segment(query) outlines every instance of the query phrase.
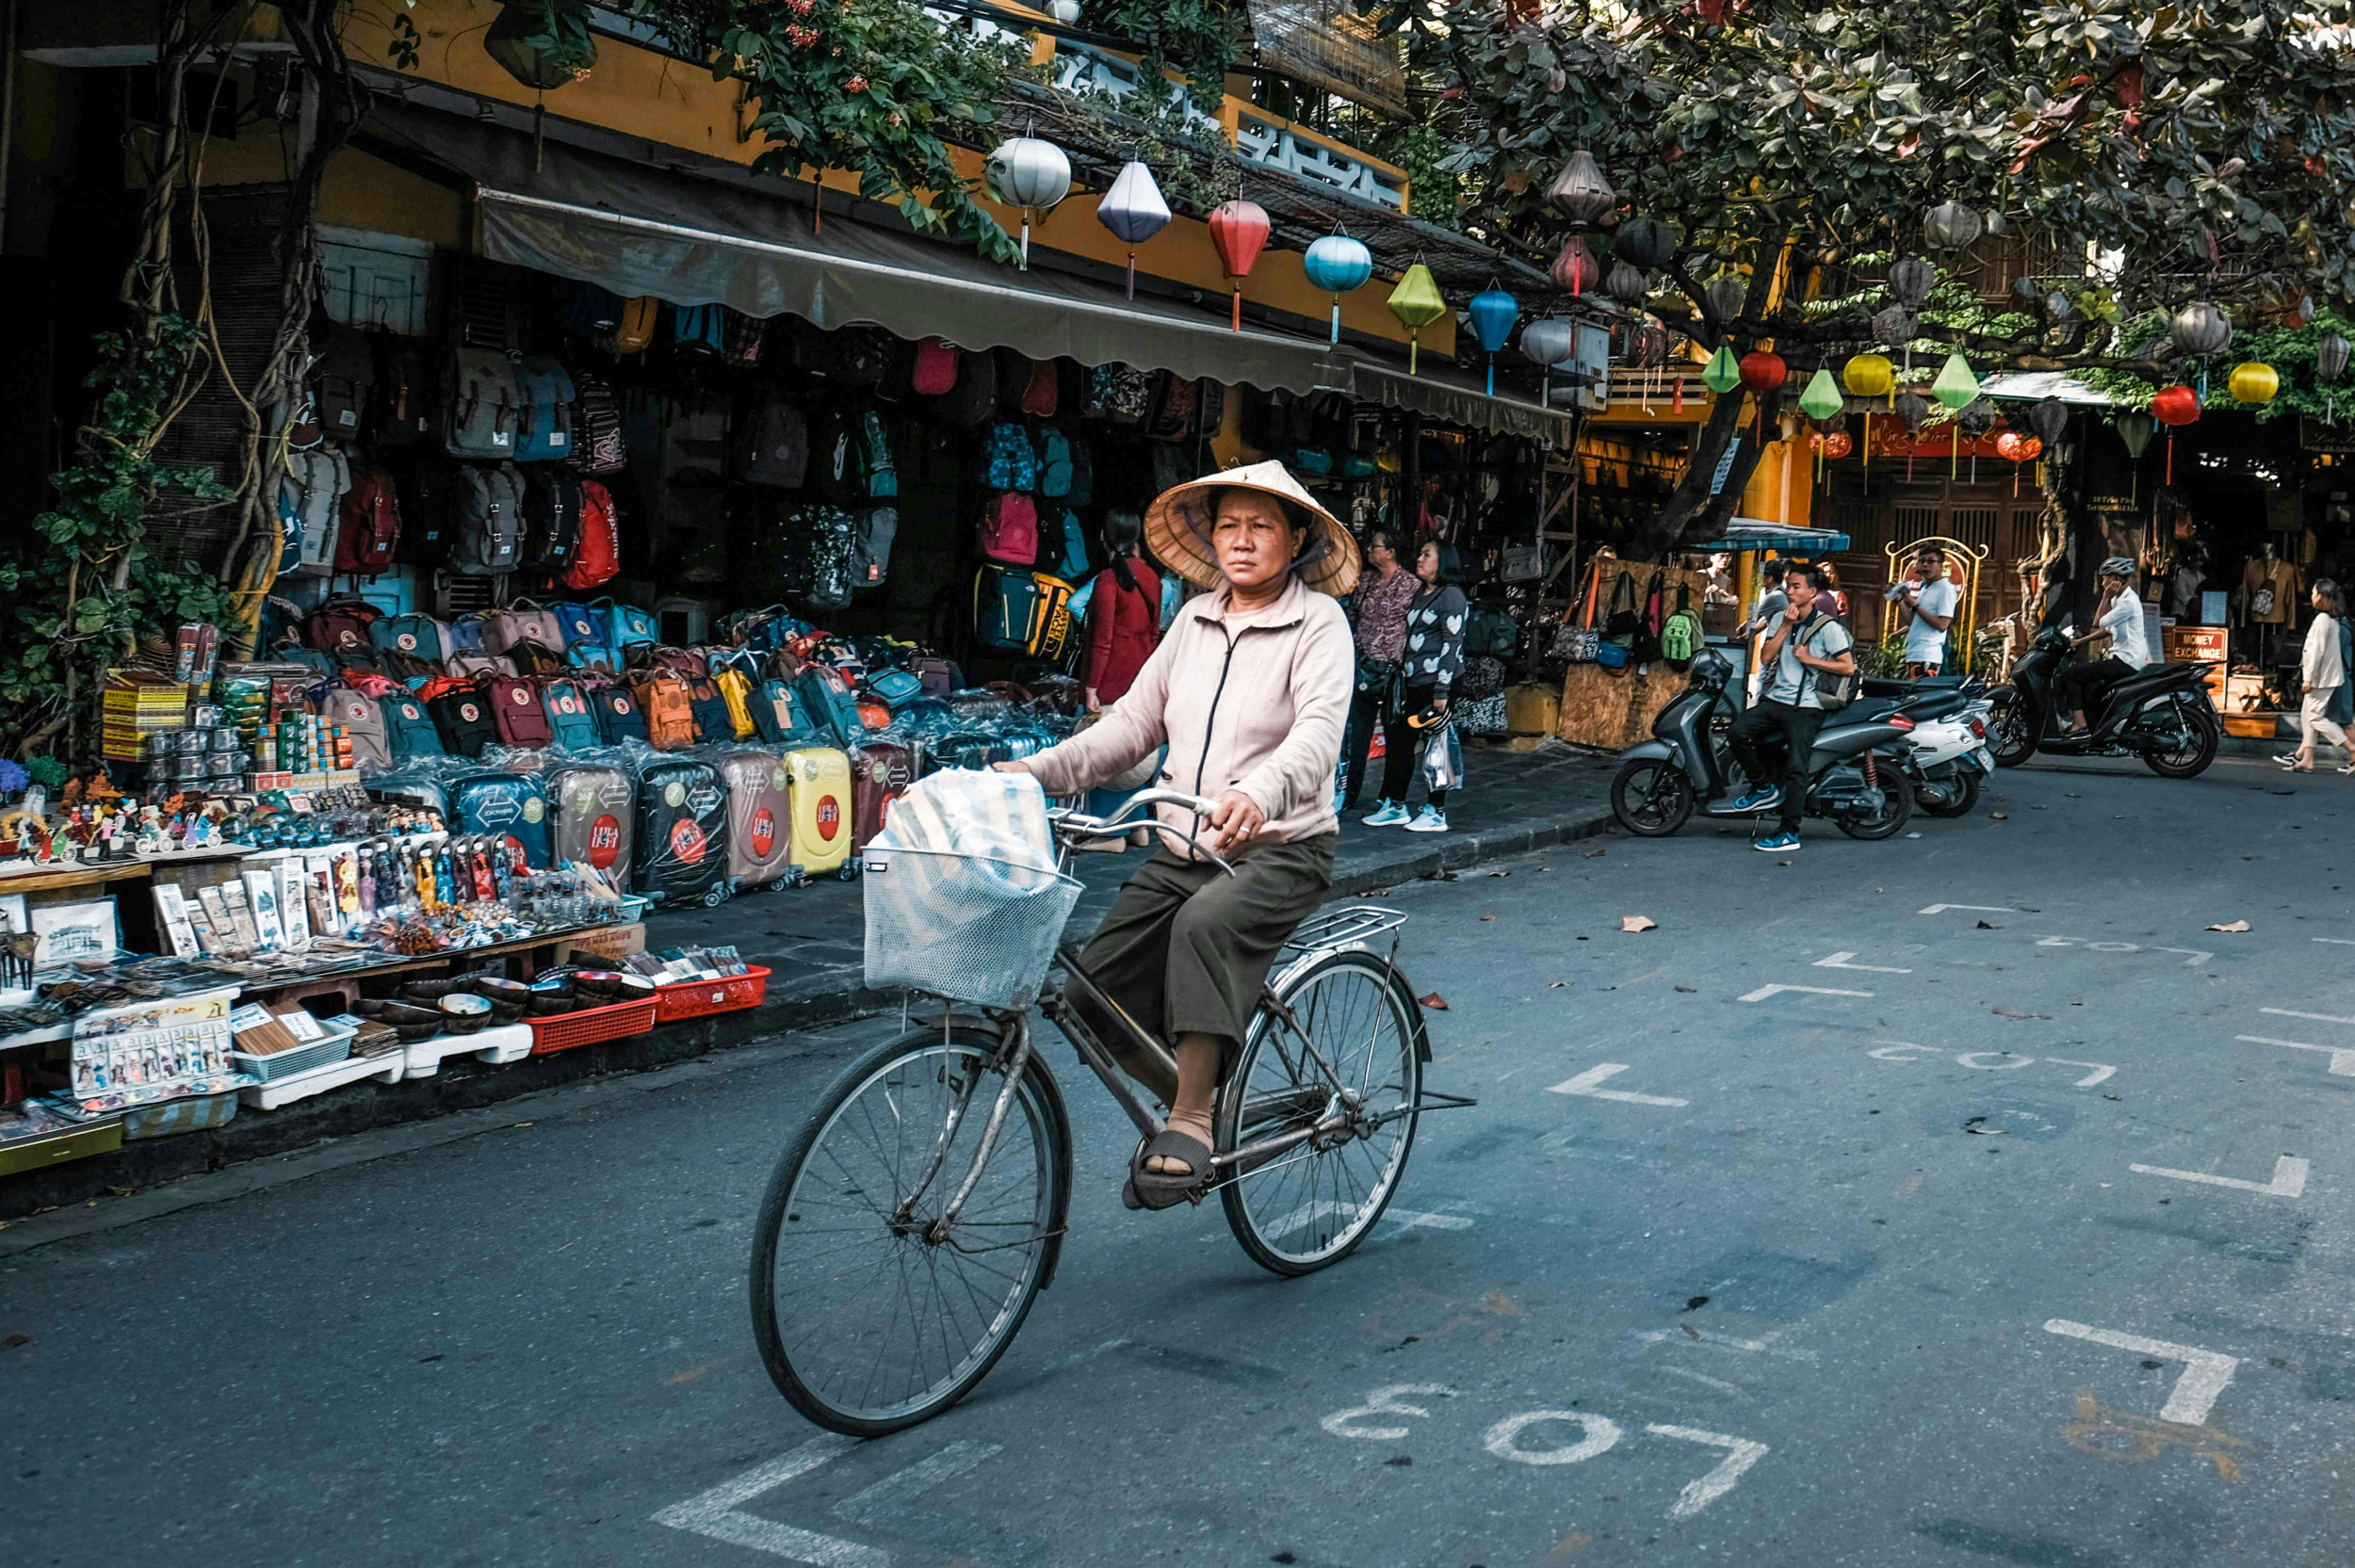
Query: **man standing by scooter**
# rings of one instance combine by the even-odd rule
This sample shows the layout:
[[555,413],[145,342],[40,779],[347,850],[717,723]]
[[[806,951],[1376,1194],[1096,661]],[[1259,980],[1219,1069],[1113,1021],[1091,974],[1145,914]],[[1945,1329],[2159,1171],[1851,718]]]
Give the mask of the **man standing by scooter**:
[[[1802,847],[1797,833],[1807,792],[1809,758],[1826,714],[1814,684],[1816,674],[1847,675],[1856,671],[1852,639],[1838,620],[1816,612],[1816,598],[1827,583],[1819,567],[1799,565],[1787,572],[1782,587],[1789,601],[1760,654],[1766,679],[1761,699],[1741,716],[1730,735],[1731,750],[1753,786],[1733,804],[1736,811],[1761,811],[1779,804],[1779,831],[1761,833],[1751,847],[1764,852],[1795,851]],[[1784,748],[1782,785],[1765,784],[1772,770],[1766,745],[1778,736]]]

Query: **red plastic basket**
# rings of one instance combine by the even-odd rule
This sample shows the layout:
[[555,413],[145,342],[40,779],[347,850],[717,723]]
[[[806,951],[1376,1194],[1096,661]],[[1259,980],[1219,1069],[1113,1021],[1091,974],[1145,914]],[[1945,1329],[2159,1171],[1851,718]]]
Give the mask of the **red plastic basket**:
[[717,979],[680,982],[659,988],[657,994],[657,1021],[666,1023],[757,1007],[764,1003],[766,983],[771,970],[754,964],[744,974]]
[[625,1002],[552,1016],[525,1018],[533,1035],[532,1054],[543,1054],[643,1034],[651,1031],[657,1021],[658,1000],[653,998]]

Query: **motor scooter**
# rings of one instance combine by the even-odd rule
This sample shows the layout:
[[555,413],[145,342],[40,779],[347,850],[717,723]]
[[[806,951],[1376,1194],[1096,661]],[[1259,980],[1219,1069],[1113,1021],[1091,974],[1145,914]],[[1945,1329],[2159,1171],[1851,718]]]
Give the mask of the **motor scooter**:
[[[1627,749],[1610,792],[1615,817],[1632,834],[1648,837],[1672,835],[1698,811],[1704,816],[1757,820],[1778,813],[1778,804],[1739,811],[1733,803],[1751,784],[1732,763],[1726,733],[1738,711],[1727,690],[1732,667],[1721,655],[1706,651],[1693,661],[1686,689],[1662,709],[1652,724],[1652,738]],[[1900,715],[1864,714],[1852,720],[1844,711],[1829,717],[1815,740],[1809,762],[1805,814],[1830,819],[1844,834],[1860,839],[1885,839],[1904,829],[1914,801],[1906,752],[1912,721]]]
[[1995,765],[1986,739],[1991,705],[1979,681],[1958,682],[1948,676],[1914,683],[1868,679],[1862,682],[1862,695],[1842,717],[1858,719],[1881,712],[1912,719],[1908,758],[1916,807],[1935,816],[1951,818],[1968,815],[1978,801],[1985,778],[1992,773]]
[[2203,772],[2217,754],[2223,728],[2201,680],[2211,665],[2200,663],[2151,665],[2114,683],[2097,700],[2086,732],[2072,734],[2061,730],[2056,681],[2071,643],[2064,631],[2050,629],[2038,633],[2012,668],[2008,681],[1991,689],[1990,751],[1997,766],[2017,768],[2037,753],[2064,756],[2136,756],[2162,778],[2187,779]]

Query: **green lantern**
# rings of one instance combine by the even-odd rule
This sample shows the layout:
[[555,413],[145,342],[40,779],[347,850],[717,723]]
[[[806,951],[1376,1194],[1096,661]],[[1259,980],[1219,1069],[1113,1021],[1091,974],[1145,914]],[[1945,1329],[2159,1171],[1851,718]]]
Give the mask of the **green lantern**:
[[1843,399],[1827,368],[1819,367],[1798,399],[1798,408],[1811,419],[1826,420],[1840,412],[1843,406]]
[[1741,380],[1738,363],[1728,347],[1721,345],[1715,351],[1701,374],[1702,383],[1718,396],[1727,395],[1741,384]]
[[1433,275],[1424,264],[1416,261],[1404,274],[1387,302],[1391,313],[1410,331],[1410,374],[1417,370],[1420,327],[1433,323],[1447,313],[1447,307]]
[[1952,352],[1930,387],[1932,396],[1951,412],[1958,412],[1978,398],[1980,390],[1977,378],[1962,356]]

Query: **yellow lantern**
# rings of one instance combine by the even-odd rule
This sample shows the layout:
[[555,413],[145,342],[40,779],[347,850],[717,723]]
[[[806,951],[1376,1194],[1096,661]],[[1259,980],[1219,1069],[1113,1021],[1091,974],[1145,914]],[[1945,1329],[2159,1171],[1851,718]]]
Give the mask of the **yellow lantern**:
[[1430,270],[1423,263],[1416,262],[1405,271],[1388,300],[1388,309],[1410,331],[1410,375],[1418,368],[1420,327],[1432,323],[1446,314],[1448,308]]
[[1843,382],[1852,396],[1868,398],[1887,396],[1893,398],[1894,369],[1891,360],[1883,354],[1869,352],[1856,355],[1846,362],[1842,374]]
[[2235,366],[2231,372],[2228,382],[2228,390],[2234,400],[2249,404],[2263,404],[2271,400],[2280,391],[2280,378],[2273,366],[2258,362],[2248,362]]

